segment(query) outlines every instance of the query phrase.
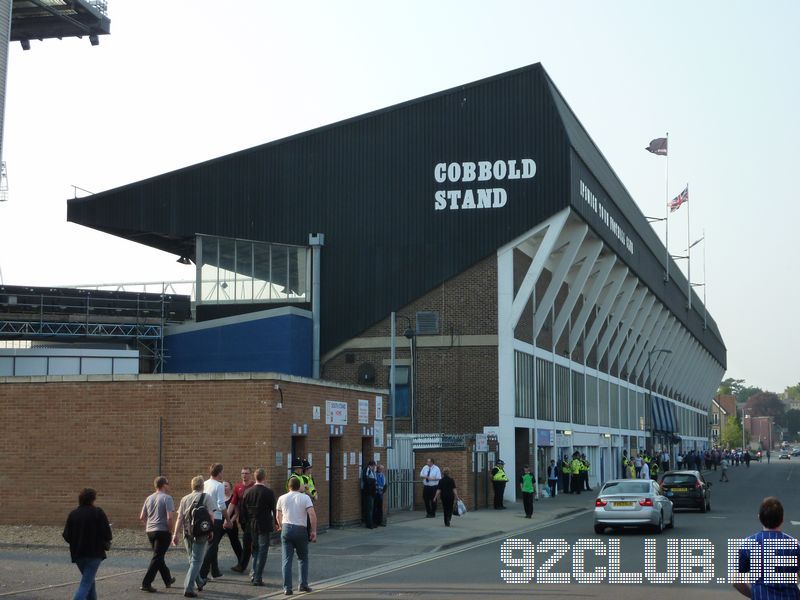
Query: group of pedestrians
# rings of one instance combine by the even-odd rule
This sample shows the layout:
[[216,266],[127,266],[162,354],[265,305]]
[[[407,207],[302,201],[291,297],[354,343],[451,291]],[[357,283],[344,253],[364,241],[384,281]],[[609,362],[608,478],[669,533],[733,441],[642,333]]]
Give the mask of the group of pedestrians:
[[[264,586],[263,576],[272,532],[281,532],[283,589],[285,595],[293,595],[293,556],[297,554],[300,573],[299,591],[309,593],[308,576],[309,567],[308,548],[317,538],[317,521],[310,489],[316,493],[311,474],[292,475],[286,483],[286,492],[277,498],[266,482],[266,469],[245,467],[241,471],[242,481],[232,489],[223,479],[223,465],[218,463],[210,467],[208,479],[200,475],[192,478],[189,493],[182,497],[176,511],[169,480],[161,475],[154,480],[155,491],[146,498],[139,516],[154,552],[140,587],[142,591],[152,593],[157,591],[153,584],[159,575],[167,589],[177,582],[164,559],[171,542],[176,547],[182,538],[187,553],[188,567],[183,583],[184,597],[196,598],[212,578],[223,577],[218,561],[219,543],[227,536],[238,560],[232,571],[245,572],[252,556],[250,579],[253,586]],[[79,507],[70,513],[62,536],[70,545],[71,560],[76,563],[83,577],[72,600],[96,600],[95,577],[101,561],[105,559],[112,540],[111,528],[103,510],[95,506],[97,492],[88,488],[79,493]],[[243,533],[241,543],[238,534],[239,527]]]
[[360,485],[362,501],[362,520],[366,528],[373,529],[379,526],[386,526],[386,519],[384,515],[384,497],[387,487],[387,483],[384,465],[376,464],[375,460],[370,460],[361,475]]

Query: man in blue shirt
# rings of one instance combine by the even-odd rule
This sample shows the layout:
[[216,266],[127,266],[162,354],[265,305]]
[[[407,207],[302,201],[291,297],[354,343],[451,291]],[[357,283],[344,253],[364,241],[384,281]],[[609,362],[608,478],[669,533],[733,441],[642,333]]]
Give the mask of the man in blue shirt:
[[[758,573],[758,577],[753,583],[734,583],[733,586],[742,594],[754,600],[800,600],[800,591],[798,587],[798,573],[800,573],[800,543],[795,539],[781,532],[780,528],[783,522],[784,513],[782,503],[776,497],[767,497],[762,502],[759,509],[759,519],[763,527],[762,531],[748,538],[748,546],[739,550],[739,573]],[[756,543],[760,549],[760,566],[751,564],[751,548]]]

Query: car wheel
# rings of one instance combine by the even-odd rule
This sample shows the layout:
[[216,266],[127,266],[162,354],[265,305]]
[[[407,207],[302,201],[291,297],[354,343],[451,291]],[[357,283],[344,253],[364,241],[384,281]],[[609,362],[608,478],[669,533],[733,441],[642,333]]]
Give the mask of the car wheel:
[[596,534],[603,534],[605,530],[605,526],[599,524],[595,524],[594,526],[594,530]]
[[664,531],[663,513],[659,513],[659,519],[658,523],[655,527],[654,529],[654,533],[659,534],[660,534]]
[[674,508],[671,515],[670,523],[669,521],[668,528],[670,529],[674,529]]
[[707,511],[707,506],[706,501],[704,498],[700,507],[700,512],[702,513],[706,513]]
[[706,510],[710,512],[711,510],[711,508],[710,501],[707,501],[706,506]]

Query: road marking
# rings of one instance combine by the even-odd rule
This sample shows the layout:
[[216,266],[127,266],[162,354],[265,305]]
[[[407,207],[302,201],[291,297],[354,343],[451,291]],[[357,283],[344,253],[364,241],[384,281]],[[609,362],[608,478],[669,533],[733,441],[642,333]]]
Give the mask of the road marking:
[[714,519],[726,519],[729,517],[725,516],[712,516],[709,518]]
[[793,472],[793,465],[792,468],[790,470],[788,475],[787,476],[786,480],[789,481]]
[[[76,580],[58,584],[54,584],[33,588],[0,593],[0,597],[8,597],[26,593],[49,590],[69,586],[75,586],[79,584],[81,580]],[[132,574],[146,572],[147,569],[138,569],[136,570],[128,571],[115,574],[96,577],[96,581],[99,581]]]
[[[408,568],[467,551],[513,537],[521,537],[537,530],[560,524],[594,511],[594,507],[559,519],[544,523],[516,532],[500,534],[452,549],[425,555],[412,557],[373,567],[357,572],[314,583],[313,592],[303,596],[310,596],[319,591],[327,591],[351,584]],[[283,591],[277,591],[254,597],[247,600],[261,600],[283,596]]]
[[800,525],[800,521],[796,521],[792,520],[793,521],[790,521],[792,525],[796,526]]

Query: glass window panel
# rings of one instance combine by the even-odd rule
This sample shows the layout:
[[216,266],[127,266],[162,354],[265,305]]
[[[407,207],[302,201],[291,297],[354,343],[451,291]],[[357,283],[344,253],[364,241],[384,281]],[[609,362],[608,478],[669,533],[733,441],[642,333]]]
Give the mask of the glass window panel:
[[557,411],[556,420],[563,422],[570,422],[570,392],[569,369],[561,365],[556,365],[555,369],[556,383],[556,403]]
[[553,420],[553,372],[552,363],[540,358],[536,358],[537,378],[537,418],[540,420]]
[[584,385],[584,377],[582,373],[572,371],[572,421],[577,424],[582,424],[586,423],[585,392]]
[[533,357],[527,354],[517,351],[515,354],[515,412],[517,417],[535,418],[534,395],[534,386]]
[[235,260],[236,244],[235,240],[226,238],[220,238],[218,242],[219,244],[219,272],[218,277],[219,293],[218,297],[220,302],[229,302],[235,299]]
[[600,379],[599,382],[599,425],[602,426],[609,426],[609,385],[607,380]]
[[620,414],[619,391],[619,386],[616,384],[610,384],[609,389],[610,422],[611,427],[618,428],[620,425]]
[[289,248],[285,246],[272,245],[271,268],[271,286],[272,290],[271,299],[286,299],[289,293],[288,266]]
[[270,272],[271,266],[270,253],[271,249],[268,244],[254,244],[254,268],[253,301],[265,301],[270,299]]
[[236,273],[235,300],[249,301],[253,299],[253,243],[240,240],[236,242]]
[[598,407],[597,378],[587,374],[586,379],[587,416],[587,425],[598,425],[599,414]]

